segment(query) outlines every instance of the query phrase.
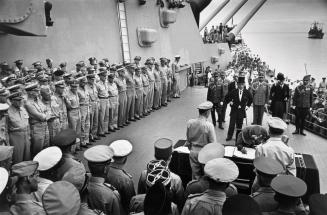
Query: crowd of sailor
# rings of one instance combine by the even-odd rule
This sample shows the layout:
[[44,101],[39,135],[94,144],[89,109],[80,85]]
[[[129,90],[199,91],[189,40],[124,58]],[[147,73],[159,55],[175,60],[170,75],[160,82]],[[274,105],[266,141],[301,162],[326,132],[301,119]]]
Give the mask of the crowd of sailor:
[[205,27],[203,35],[203,39],[204,43],[213,43],[226,42],[227,35],[230,30],[231,30],[227,25],[223,26],[221,22],[219,25],[220,26],[212,26],[210,30],[209,31],[207,27]]

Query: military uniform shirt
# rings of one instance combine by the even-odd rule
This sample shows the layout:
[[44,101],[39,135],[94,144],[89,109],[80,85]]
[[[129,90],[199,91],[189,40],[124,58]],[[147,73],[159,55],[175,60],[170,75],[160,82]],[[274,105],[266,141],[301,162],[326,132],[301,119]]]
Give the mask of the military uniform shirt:
[[16,201],[15,204],[10,207],[10,211],[12,215],[46,215],[46,213],[41,203],[33,200],[31,195],[29,194],[16,194],[15,197],[16,197]]
[[135,85],[134,79],[132,74],[127,74],[125,77],[126,84],[126,88],[129,89],[134,89]]
[[77,93],[78,93],[80,106],[89,106],[90,100],[90,96],[88,91],[85,87],[84,89],[81,87],[79,87]]
[[150,82],[154,82],[155,80],[154,74],[153,70],[152,70],[148,68],[147,69],[147,74],[149,81]]
[[91,84],[87,84],[85,87],[85,88],[87,91],[89,95],[90,100],[91,102],[95,102],[98,101],[98,91],[96,86],[94,85],[96,84],[89,85]]
[[126,91],[127,89],[126,83],[126,79],[125,78],[117,77],[119,78],[115,78],[114,80],[117,86],[119,93],[122,92]]
[[142,90],[143,88],[143,84],[142,77],[140,76],[135,75],[134,77],[135,85],[135,89]]
[[29,128],[29,116],[25,108],[24,107],[20,107],[20,109],[18,109],[15,107],[11,105],[8,110],[8,128],[9,132],[19,131],[23,131]]
[[109,96],[108,91],[108,86],[107,82],[104,82],[100,80],[96,85],[98,93],[99,98],[107,98]]
[[45,122],[46,120],[46,108],[44,104],[39,100],[41,99],[36,99],[28,98],[26,102],[25,107],[29,115],[30,119],[30,123],[32,124],[40,122]]
[[115,82],[111,83],[109,81],[108,86],[109,97],[118,97],[118,90],[117,86]]
[[145,74],[141,74],[142,82],[144,87],[148,87],[149,85],[149,80],[147,75]]
[[160,66],[159,69],[159,71],[161,79],[162,82],[165,83],[167,82],[167,73],[168,69],[167,66],[162,66],[164,67]]
[[268,84],[265,82],[260,83],[259,81],[253,83],[251,89],[253,96],[253,104],[256,105],[264,105],[268,103],[269,97],[269,93],[270,89]]
[[77,94],[73,93],[70,89],[67,93],[67,97],[66,95],[67,101],[67,105],[66,103],[68,110],[72,109],[76,109],[80,107],[78,94],[76,93]]
[[295,89],[293,99],[293,105],[297,107],[304,108],[308,108],[312,107],[313,99],[313,88],[309,86],[300,85]]

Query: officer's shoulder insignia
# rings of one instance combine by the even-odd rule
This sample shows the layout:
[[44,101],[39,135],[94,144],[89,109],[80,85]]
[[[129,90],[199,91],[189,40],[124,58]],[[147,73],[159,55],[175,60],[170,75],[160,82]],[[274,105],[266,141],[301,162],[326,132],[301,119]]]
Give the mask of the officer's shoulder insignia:
[[191,181],[186,185],[189,186],[195,183],[199,182],[199,180],[193,180]]
[[132,175],[131,175],[124,170],[122,168],[122,172],[126,175],[131,179],[132,179]]
[[108,183],[104,183],[104,185],[113,191],[116,191],[117,189],[115,187]]
[[251,197],[254,198],[262,194],[261,192],[253,192],[255,193],[251,194]]
[[188,199],[190,199],[201,196],[203,193],[194,193],[196,194],[192,194],[188,195]]

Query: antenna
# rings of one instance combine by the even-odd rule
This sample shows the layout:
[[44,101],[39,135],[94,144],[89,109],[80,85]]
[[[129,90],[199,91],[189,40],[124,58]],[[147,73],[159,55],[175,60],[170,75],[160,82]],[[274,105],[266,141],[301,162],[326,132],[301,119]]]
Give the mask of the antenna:
[[304,64],[306,75],[308,74],[307,69],[306,65],[307,67],[307,64],[305,62]]

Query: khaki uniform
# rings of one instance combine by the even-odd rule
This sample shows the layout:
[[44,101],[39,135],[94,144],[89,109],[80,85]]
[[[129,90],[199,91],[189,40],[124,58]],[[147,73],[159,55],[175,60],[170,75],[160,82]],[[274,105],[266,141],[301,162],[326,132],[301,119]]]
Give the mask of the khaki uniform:
[[135,96],[136,98],[135,85],[134,78],[132,74],[128,73],[126,76],[126,82],[127,92],[126,90],[127,98],[126,115],[127,119],[132,121],[134,120],[135,110]]
[[9,144],[8,126],[8,117],[5,115],[1,117],[0,122],[0,145],[8,146]]
[[260,125],[262,125],[263,116],[264,112],[264,105],[267,104],[268,104],[269,99],[269,95],[270,89],[269,85],[265,82],[260,83],[259,81],[252,83],[251,91],[253,96],[253,124]]
[[15,197],[16,197],[16,201],[15,204],[10,207],[10,213],[13,215],[23,215],[27,214],[40,215],[46,215],[46,212],[45,212],[41,203],[33,200],[31,195],[29,194],[16,194]]
[[136,94],[135,107],[135,117],[137,117],[138,118],[143,116],[143,96],[144,92],[143,85],[142,77],[140,76],[135,75],[134,77],[135,87]]
[[109,122],[109,128],[112,130],[116,128],[118,128],[118,119],[119,101],[119,94],[118,89],[116,83],[113,82],[113,83],[108,82],[109,98],[110,105]]
[[126,123],[127,119],[128,116],[126,116],[127,102],[126,87],[126,83],[125,78],[117,77],[119,78],[114,79],[115,82],[117,86],[119,94],[119,101],[118,118],[118,126],[122,126]]
[[154,91],[153,106],[155,109],[159,108],[161,105],[161,95],[162,91],[161,86],[161,78],[158,70],[154,69],[153,72],[155,80],[154,87]]
[[172,69],[173,81],[172,86],[173,84],[172,89],[173,87],[173,93],[175,98],[180,96],[180,77],[179,73],[180,71],[180,67],[179,63],[174,62],[172,65]]
[[34,99],[29,98],[26,102],[25,107],[29,115],[29,119],[31,134],[31,152],[33,157],[35,155],[43,149],[49,146],[49,132],[46,119],[47,121],[46,109],[45,105],[38,99],[34,100]]
[[99,121],[98,134],[103,135],[108,132],[109,120],[109,114],[110,106],[109,102],[108,85],[106,81],[105,83],[100,80],[97,84],[98,96],[100,101],[99,104],[100,104],[99,111]]
[[46,107],[46,111],[50,118],[47,122],[49,131],[50,145],[53,138],[57,134],[61,131],[61,127],[60,123],[59,114],[60,110],[59,109],[59,104],[57,104],[56,100],[53,95],[52,97],[51,95],[51,101],[44,101],[44,103]]
[[98,133],[98,128],[99,110],[99,103],[98,92],[95,84],[92,85],[88,84],[85,87],[89,94],[90,98],[89,106],[90,112],[90,134],[92,137],[96,137]]
[[60,129],[63,130],[68,128],[68,118],[67,111],[66,102],[64,98],[64,96],[61,96],[55,93],[53,97],[53,100],[55,100],[55,103],[58,104],[59,116],[60,125]]
[[[81,133],[81,116],[80,111],[79,98],[77,92],[76,93],[76,94],[71,92],[71,90],[70,89],[67,93],[66,101],[68,118],[69,125],[69,129],[70,128],[76,131],[78,137],[80,137]],[[76,145],[76,149],[80,149],[80,145],[78,142]]]
[[81,118],[81,145],[84,145],[89,144],[90,123],[90,96],[88,91],[86,88],[86,86],[83,87],[85,88],[79,87],[77,92],[79,99],[80,108]]
[[173,95],[173,87],[172,89],[173,81],[173,76],[171,67],[167,67],[167,101],[170,101]]
[[147,74],[149,82],[149,91],[147,99],[148,101],[147,100],[148,106],[148,110],[151,111],[153,106],[154,98],[154,91],[155,79],[153,70],[150,70],[148,67],[147,70]]
[[161,80],[161,93],[162,91],[161,96],[161,104],[164,105],[167,103],[167,95],[168,79],[167,74],[168,70],[167,66],[160,66],[159,71],[160,76]]
[[9,142],[11,146],[14,146],[13,159],[13,164],[20,163],[18,162],[26,161],[31,159],[31,148],[30,135],[29,116],[25,108],[23,106],[19,109],[16,108],[12,106],[10,106],[8,110],[8,124],[9,138]]
[[148,97],[149,95],[149,80],[146,74],[141,74],[142,81],[143,87],[143,114],[145,114],[149,113]]

